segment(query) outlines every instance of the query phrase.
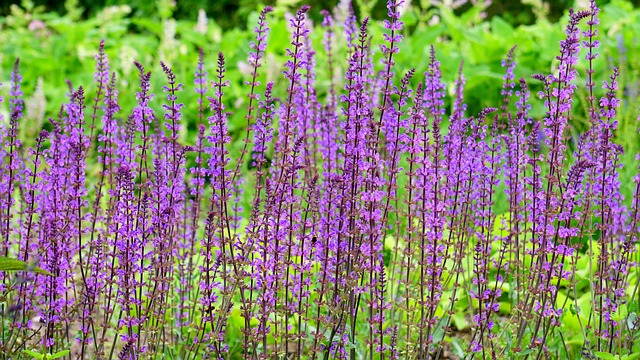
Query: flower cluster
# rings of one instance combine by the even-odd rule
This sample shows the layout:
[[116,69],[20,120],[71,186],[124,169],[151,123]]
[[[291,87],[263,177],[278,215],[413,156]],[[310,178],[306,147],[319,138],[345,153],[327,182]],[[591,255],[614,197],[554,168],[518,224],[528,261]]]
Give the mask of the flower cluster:
[[[265,64],[271,6],[260,12],[247,62],[252,71],[241,85],[228,81],[226,56],[218,51],[214,69],[208,69],[205,49],[199,52],[193,85],[181,84],[168,63],[159,63],[165,78],[155,77],[137,61],[139,88],[134,109],[120,108],[117,77],[111,72],[104,41],[98,45],[92,99],[86,100],[86,87],[71,88],[66,102],[28,150],[19,140],[24,104],[18,61],[11,75],[8,123],[0,127],[0,254],[26,262],[27,268],[15,273],[1,271],[0,298],[3,304],[0,355],[13,358],[34,347],[50,353],[71,349],[69,358],[134,359],[163,357],[228,359],[239,353],[250,359],[358,359],[422,359],[443,357],[447,338],[470,326],[463,352],[486,359],[524,350],[547,356],[554,331],[570,331],[561,321],[569,309],[578,317],[583,335],[601,351],[632,353],[637,325],[631,317],[629,283],[637,273],[640,174],[631,207],[627,207],[621,194],[622,148],[613,141],[618,126],[620,70],[614,68],[600,89],[596,85],[598,7],[592,0],[588,11],[571,12],[553,74],[535,74],[546,113],[541,121],[532,116],[528,81],[516,78],[517,48],[505,55],[501,104],[468,115],[462,63],[449,102],[436,47],[431,45],[426,73],[396,70],[395,60],[403,44],[402,0],[389,0],[381,39],[370,37],[371,18],[358,22],[348,2],[332,13],[323,11],[325,38],[318,48],[307,18],[309,6],[303,6],[290,18],[291,40],[281,82],[264,82],[259,70]],[[586,84],[590,129],[576,138],[569,137],[578,89],[580,52],[586,51]],[[246,109],[230,107],[225,95],[236,86],[246,87]],[[186,118],[183,91],[196,93],[198,118]],[[237,124],[229,124],[230,114],[240,112],[246,121],[241,146],[235,144]],[[585,315],[578,310],[577,290],[589,296],[591,306]],[[153,81],[163,82],[161,98],[151,92]],[[593,273],[578,284],[587,260]],[[499,340],[508,331],[510,342]]]

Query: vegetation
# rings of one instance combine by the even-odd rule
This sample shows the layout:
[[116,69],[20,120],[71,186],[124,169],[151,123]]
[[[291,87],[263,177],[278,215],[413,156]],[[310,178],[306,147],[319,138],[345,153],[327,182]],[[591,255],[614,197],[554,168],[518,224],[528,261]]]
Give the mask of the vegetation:
[[567,13],[558,25],[545,19],[542,6],[536,24],[514,27],[497,15],[486,21],[482,3],[460,9],[458,15],[442,4],[428,10],[389,0],[385,21],[357,17],[347,1],[324,13],[319,24],[308,22],[310,8],[304,5],[289,15],[285,6],[267,6],[250,16],[254,31],[222,30],[213,23],[171,19],[172,5],[160,2],[161,22],[128,16],[128,6],[111,7],[84,21],[71,5],[63,17],[28,6],[3,19],[3,66],[11,61],[9,80],[2,87],[6,101],[0,128],[0,358],[5,359],[316,359],[575,358],[632,359],[640,357],[640,243],[640,168],[638,164],[638,99],[634,36],[640,12],[624,1],[612,1],[600,9],[595,1]]

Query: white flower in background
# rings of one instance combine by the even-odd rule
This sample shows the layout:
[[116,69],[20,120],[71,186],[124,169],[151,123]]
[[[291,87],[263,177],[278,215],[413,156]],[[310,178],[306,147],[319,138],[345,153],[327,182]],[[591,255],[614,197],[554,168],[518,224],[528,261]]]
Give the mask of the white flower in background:
[[247,62],[243,61],[238,61],[237,66],[238,71],[241,73],[242,77],[246,80],[250,78],[252,73],[253,69]]
[[[546,18],[549,13],[549,4],[541,0],[522,0],[522,4],[531,6],[534,14],[537,18]],[[588,8],[589,1],[579,1],[575,4],[578,5],[582,2],[586,3]]]
[[266,66],[265,70],[266,80],[265,84],[271,81],[274,81],[279,78],[281,69],[281,67],[275,56],[271,53],[265,54],[265,59],[264,63]]
[[163,35],[160,46],[159,53],[160,58],[165,62],[169,63],[175,58],[176,50],[178,47],[178,43],[175,38],[177,26],[177,22],[173,19],[169,19],[164,22]]
[[197,22],[195,26],[195,31],[200,33],[204,35],[206,35],[207,31],[208,20],[207,15],[204,9],[200,8],[198,14]]
[[439,24],[440,22],[440,18],[438,14],[434,14],[428,22],[429,27],[430,26],[434,26]]
[[405,0],[405,1],[401,3],[398,9],[399,12],[402,17],[410,8],[411,6],[411,0]]
[[121,48],[118,54],[118,57],[120,61],[120,67],[122,70],[124,76],[117,77],[123,80],[121,81],[126,81],[126,78],[131,75],[133,70],[134,62],[139,56],[139,55],[135,48],[125,44]]
[[589,0],[576,0],[575,3],[574,8],[579,11],[586,11],[590,9],[591,5]]
[[335,25],[339,28],[343,28],[347,18],[351,13],[351,0],[340,0],[338,4],[334,9],[334,15]]
[[116,20],[120,19],[132,12],[132,8],[128,5],[122,5],[118,6],[110,6],[106,7],[95,16],[98,22],[102,24],[110,22]]
[[25,133],[23,138],[31,139],[35,136],[37,131],[41,129],[43,120],[45,116],[46,106],[46,99],[43,88],[43,77],[38,77],[33,95],[25,100],[25,118],[29,120],[29,126],[20,127]]
[[169,46],[169,45],[173,46],[175,43],[175,37],[176,33],[177,25],[176,21],[173,19],[169,19],[165,21],[163,31],[163,44]]
[[433,6],[437,6],[442,5],[448,8],[453,9],[457,9],[461,7],[466,4],[469,0],[432,0],[431,3]]
[[43,77],[38,77],[34,92],[32,96],[25,101],[26,111],[26,117],[30,120],[42,120],[44,117],[46,105],[46,100],[45,95],[43,89]]

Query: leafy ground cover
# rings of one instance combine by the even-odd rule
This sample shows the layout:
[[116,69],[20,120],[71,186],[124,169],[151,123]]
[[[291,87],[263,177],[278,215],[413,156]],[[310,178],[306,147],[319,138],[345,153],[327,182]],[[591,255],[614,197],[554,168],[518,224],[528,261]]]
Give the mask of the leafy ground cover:
[[[309,24],[305,5],[289,17],[267,6],[256,18],[252,42],[242,32],[218,33],[208,27],[177,40],[177,29],[195,24],[163,25],[130,20],[161,33],[157,45],[134,39],[121,40],[120,53],[108,53],[113,31],[127,32],[121,7],[87,22],[73,25],[70,18],[48,19],[38,31],[57,30],[42,39],[65,42],[81,27],[98,49],[93,61],[78,61],[78,77],[68,82],[60,94],[39,93],[55,111],[45,123],[36,123],[22,88],[39,77],[15,60],[6,90],[8,107],[1,126],[0,247],[1,358],[194,359],[279,359],[576,358],[632,359],[640,356],[638,208],[640,177],[637,162],[629,158],[638,148],[629,135],[637,133],[634,63],[625,53],[607,56],[613,46],[624,48],[635,11],[617,12],[630,5],[614,1],[601,10],[593,0],[582,10],[570,11],[552,46],[539,46],[529,28],[510,29],[498,19],[482,23],[478,6],[459,18],[439,8],[440,23],[430,27],[414,13],[402,11],[403,1],[388,1],[388,19],[380,24],[356,18],[347,5],[325,13],[322,25]],[[233,54],[193,52],[214,36]],[[623,34],[615,44],[599,33],[601,21],[626,26],[608,31]],[[482,56],[501,58],[499,68],[482,71]],[[147,68],[157,52],[168,58],[153,75]],[[129,44],[138,56],[135,62],[121,52]],[[66,72],[46,62],[52,78]],[[516,40],[518,47],[505,48],[497,39]],[[432,40],[425,62],[420,42]],[[15,37],[12,50],[20,53],[22,38]],[[536,26],[551,30],[555,26],[542,20]]]
[[[118,88],[133,93],[137,82],[128,80],[135,76],[134,60],[144,63],[155,73],[161,72],[160,61],[170,64],[178,76],[187,84],[193,81],[192,63],[202,47],[207,57],[214,58],[219,50],[224,50],[228,65],[227,77],[233,85],[227,94],[227,106],[246,105],[242,83],[249,80],[246,57],[253,32],[236,29],[225,31],[204,13],[199,19],[175,20],[171,18],[173,9],[170,3],[159,1],[156,18],[149,20],[141,16],[131,16],[132,8],[125,5],[105,8],[93,18],[81,21],[81,15],[70,2],[64,17],[26,3],[22,7],[13,5],[11,15],[1,19],[0,45],[2,49],[0,73],[4,82],[8,83],[14,59],[21,58],[26,102],[31,109],[24,114],[32,121],[40,123],[48,117],[56,115],[67,91],[66,79],[77,85],[90,82],[96,44],[107,38],[105,51],[110,57],[113,69],[122,80]],[[555,45],[562,39],[567,16],[554,24],[541,15],[533,25],[515,27],[499,16],[492,17],[490,21],[483,21],[484,6],[477,4],[458,16],[443,5],[432,7],[426,12],[413,5],[403,10],[403,40],[395,63],[400,72],[415,68],[419,74],[427,70],[427,61],[416,62],[415,57],[428,58],[430,44],[436,45],[443,68],[443,77],[449,85],[445,101],[447,114],[451,111],[454,83],[460,61],[465,60],[463,71],[468,80],[464,93],[473,113],[500,102],[501,61],[512,46],[518,45],[518,66],[515,76],[525,78],[530,88],[537,91],[541,86],[529,76],[542,70],[549,72],[557,66]],[[600,74],[617,65],[621,72],[618,94],[627,103],[621,116],[624,135],[634,133],[635,111],[637,105],[637,73],[640,66],[636,57],[628,55],[638,52],[638,43],[634,39],[639,30],[640,12],[629,1],[617,0],[605,4],[600,26],[605,35],[600,38],[601,61],[593,65]],[[263,69],[264,80],[273,81],[279,78],[284,66],[289,38],[287,14],[291,9],[285,5],[278,5],[269,16],[270,30],[267,53],[269,66]],[[580,97],[576,99],[572,135],[577,136],[584,131],[588,123],[585,87],[579,86]],[[196,97],[185,93],[185,125],[181,137],[194,137],[196,133]],[[343,72],[347,65],[346,47],[340,35],[333,49],[336,53],[336,67]],[[230,127],[234,140],[242,138],[244,119],[240,111],[230,115]],[[638,136],[618,136],[616,140],[635,154]],[[316,47],[321,47],[323,35],[321,24],[315,23],[310,37]],[[380,38],[384,29],[381,22],[370,22],[369,31],[374,38]],[[545,112],[543,104],[533,104],[532,115],[539,119]],[[40,126],[34,126],[23,138],[26,142],[34,138]],[[125,108],[133,108],[136,99],[127,97],[120,100]],[[321,96],[326,95],[328,87],[327,81],[317,86]],[[258,13],[251,13],[247,28],[253,29]],[[584,82],[585,64],[578,64],[580,81]],[[323,66],[317,69],[320,79],[328,78]],[[161,91],[161,82],[152,81],[153,92]],[[319,61],[327,61],[323,51],[316,53]],[[379,64],[380,52],[374,51],[374,63]],[[336,85],[342,87],[344,80],[336,76]],[[161,112],[160,105],[153,103],[152,108]],[[286,89],[275,87],[278,96]],[[94,96],[94,89],[89,87],[87,95]],[[535,13],[544,14],[544,8],[539,8]],[[5,118],[9,118],[7,109],[3,109]],[[412,87],[417,85],[417,79],[412,79]],[[8,95],[6,87],[3,94]]]

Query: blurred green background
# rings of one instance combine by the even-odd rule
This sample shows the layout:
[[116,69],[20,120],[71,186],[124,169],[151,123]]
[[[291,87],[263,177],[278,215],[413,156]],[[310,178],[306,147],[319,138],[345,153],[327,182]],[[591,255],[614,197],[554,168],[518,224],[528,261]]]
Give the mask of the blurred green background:
[[[26,0],[19,3],[2,3],[0,21],[0,92],[6,99],[11,69],[16,58],[20,58],[26,104],[26,120],[30,125],[21,127],[21,137],[27,145],[58,111],[68,92],[67,79],[75,86],[83,85],[90,100],[95,90],[93,83],[94,59],[100,40],[104,39],[112,70],[117,73],[122,117],[126,118],[135,104],[137,81],[133,60],[138,60],[153,73],[152,88],[157,97],[151,103],[160,118],[163,99],[162,87],[166,81],[159,67],[160,59],[170,64],[185,87],[178,100],[186,104],[181,140],[187,144],[194,144],[197,118],[197,96],[192,86],[199,47],[203,49],[207,58],[206,70],[213,74],[217,51],[223,51],[227,60],[227,77],[231,85],[226,91],[226,107],[230,111],[229,128],[236,147],[241,147],[248,88],[244,84],[249,75],[247,55],[259,11],[268,3],[276,8],[268,17],[270,31],[265,65],[261,69],[262,89],[267,81],[276,81],[276,95],[284,93],[282,72],[290,39],[287,17],[305,2],[313,6],[310,15],[314,24],[310,37],[317,54],[317,89],[320,97],[327,93],[329,84],[323,42],[325,30],[320,27],[320,12],[323,8],[340,14],[338,1],[323,0],[213,1],[201,6],[197,0],[155,0],[126,2],[122,0],[92,1],[68,0],[64,2]],[[424,79],[430,45],[434,45],[448,89],[447,106],[451,106],[453,86],[460,63],[464,61],[463,73],[466,78],[465,99],[468,104],[467,115],[474,115],[486,107],[500,105],[503,70],[501,63],[510,48],[516,45],[516,77],[526,78],[534,96],[541,85],[530,77],[536,73],[548,74],[555,71],[559,44],[564,36],[568,7],[587,9],[588,0],[540,0],[494,1],[490,4],[483,0],[470,1],[458,7],[460,0],[413,0],[403,10],[404,38],[396,59],[396,73],[402,74],[412,67],[416,68],[413,85]],[[599,59],[595,64],[596,96],[602,96],[601,84],[611,73],[614,66],[621,68],[619,96],[625,105],[619,110],[619,129],[616,140],[625,148],[625,179],[631,179],[640,140],[637,130],[638,98],[640,11],[637,0],[600,0]],[[383,40],[382,20],[386,15],[386,0],[353,0],[354,13],[360,18],[372,16],[370,31],[375,64],[380,70],[379,46]],[[584,53],[582,51],[570,135],[576,139],[587,127]],[[346,47],[342,29],[337,26],[334,47],[337,73],[342,74],[346,65]],[[533,101],[532,115],[538,118],[544,117],[543,101]],[[6,101],[0,108],[7,120]],[[336,77],[338,89],[342,87],[341,77]]]
[[[333,0],[286,0],[282,1],[270,0],[220,0],[205,2],[197,0],[176,0],[173,14],[176,19],[194,19],[200,9],[204,9],[223,29],[238,27],[242,28],[246,27],[246,20],[253,11],[261,6],[268,5],[275,6],[279,4],[294,5],[308,4],[312,7],[311,16],[316,20],[320,20],[320,10],[333,8],[337,1]],[[501,1],[493,0],[486,10],[489,18],[499,15],[515,25],[534,23],[536,16],[535,11],[536,5],[541,1]],[[132,9],[132,16],[141,17],[156,17],[158,9],[157,4],[151,1],[102,0],[104,1],[78,1],[77,5],[82,9],[81,16],[85,19],[95,16],[107,6],[129,5]],[[374,19],[383,19],[386,15],[386,2],[373,0],[354,1],[354,7],[357,13],[363,8],[371,8],[370,13]],[[549,18],[555,21],[559,19],[567,8],[573,5],[574,1],[570,0],[555,0],[546,2]],[[33,2],[35,6],[41,6],[60,15],[66,14],[64,1],[48,0],[38,0]],[[430,0],[414,1],[410,3],[421,10],[426,10],[434,3]],[[10,14],[10,7],[16,1],[1,1],[2,16]],[[460,11],[468,10],[474,4],[468,3],[461,7]],[[607,4],[610,0],[598,1],[601,6]],[[633,0],[632,4],[639,5],[640,0]]]

